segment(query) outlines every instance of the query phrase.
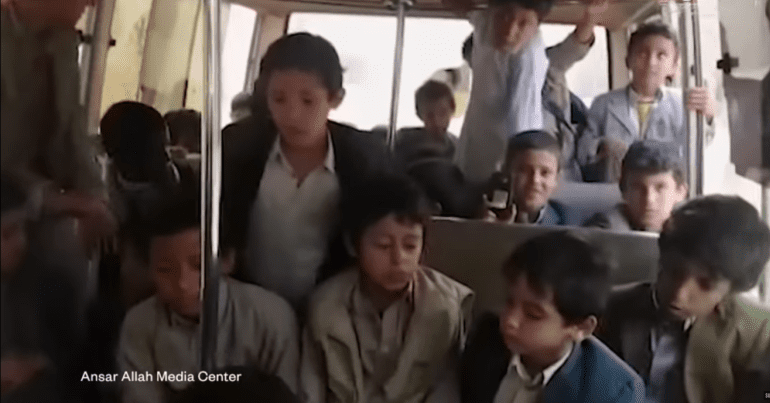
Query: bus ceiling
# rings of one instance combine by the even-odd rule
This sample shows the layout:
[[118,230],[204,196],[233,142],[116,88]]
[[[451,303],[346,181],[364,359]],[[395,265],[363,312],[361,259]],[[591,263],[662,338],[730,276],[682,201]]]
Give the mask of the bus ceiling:
[[[370,0],[234,0],[239,4],[276,15],[286,15],[296,12],[348,13],[353,14],[384,15],[394,15],[393,6],[394,1]],[[611,4],[599,24],[613,31],[626,27],[630,24],[644,19],[660,12],[660,6],[657,0],[611,0]],[[582,1],[574,0],[557,0],[556,5],[546,19],[547,23],[576,24],[582,15]],[[443,6],[441,0],[412,0],[412,4],[407,15],[414,17],[458,18],[457,14]],[[477,1],[480,7],[486,2]]]

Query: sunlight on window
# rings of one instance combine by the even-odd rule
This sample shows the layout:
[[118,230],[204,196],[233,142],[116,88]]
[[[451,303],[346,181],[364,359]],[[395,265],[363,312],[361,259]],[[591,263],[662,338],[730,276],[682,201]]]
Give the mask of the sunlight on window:
[[[344,85],[346,96],[341,106],[330,114],[331,119],[350,124],[365,130],[387,125],[389,117],[396,29],[396,18],[392,16],[373,16],[312,13],[292,13],[288,26],[288,33],[307,32],[322,36],[331,42],[339,53],[344,72]],[[419,126],[423,124],[415,113],[414,92],[437,71],[459,67],[464,63],[461,52],[463,42],[472,31],[471,25],[464,19],[418,18],[408,17],[406,21],[397,127]],[[606,34],[604,28],[596,28],[596,42],[586,58],[575,66],[567,75],[568,82],[572,90],[589,105],[592,99],[609,89]],[[547,47],[560,42],[574,30],[574,26],[551,24],[543,24],[542,29]],[[452,120],[449,131],[455,135],[459,134],[464,118],[460,116]]]
[[[570,90],[583,100],[586,105],[590,106],[593,99],[609,90],[608,50],[606,30],[602,27],[595,27],[594,32],[596,40],[587,56],[581,61],[575,64],[567,73],[567,82]],[[558,44],[574,31],[575,27],[571,25],[555,24],[541,24],[541,30],[546,47]]]
[[221,97],[221,122],[223,127],[231,122],[230,112],[232,99],[244,89],[249,54],[257,13],[252,9],[235,4],[231,4],[229,10],[229,16],[224,36],[221,63],[222,67],[221,74],[222,78]]

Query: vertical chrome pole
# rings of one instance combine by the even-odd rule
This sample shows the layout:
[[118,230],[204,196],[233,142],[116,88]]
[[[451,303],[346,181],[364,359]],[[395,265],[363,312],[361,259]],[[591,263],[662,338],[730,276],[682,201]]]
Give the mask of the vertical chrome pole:
[[221,183],[221,159],[220,94],[221,81],[220,46],[220,0],[202,0],[204,5],[206,49],[204,88],[206,89],[204,111],[202,118],[203,134],[202,138],[201,201],[201,234],[202,238],[201,275],[201,300],[202,306],[201,329],[201,351],[200,362],[202,370],[212,371],[216,364],[217,329],[218,321],[220,268],[218,263],[219,251],[219,227]]
[[[763,169],[761,181],[762,183],[762,216],[765,222],[770,226],[770,169]],[[770,262],[767,262],[765,266],[765,270],[760,280],[759,289],[761,301],[768,306],[770,306]]]
[[[692,73],[694,77],[696,87],[702,87],[704,84],[703,79],[702,58],[701,49],[700,18],[699,9],[697,1],[690,1],[689,5],[691,9],[693,39],[692,37],[693,51],[693,60],[694,64]],[[704,156],[705,146],[704,117],[702,113],[698,112],[695,116],[696,122],[695,140],[696,150],[695,154],[696,158],[695,169],[696,167],[695,186],[695,191],[697,196],[704,195]]]
[[409,0],[394,0],[394,6],[397,12],[397,27],[394,60],[390,113],[387,142],[389,147],[393,150],[395,137],[397,121],[401,74],[402,67],[404,31],[406,8],[413,3]]
[[[703,82],[700,49],[700,37],[699,20],[697,4],[691,0],[686,0],[681,4],[680,23],[680,31],[682,78],[682,89],[684,98],[692,86],[702,86]],[[688,183],[692,197],[703,195],[703,186],[704,118],[702,113],[686,112],[687,141]]]

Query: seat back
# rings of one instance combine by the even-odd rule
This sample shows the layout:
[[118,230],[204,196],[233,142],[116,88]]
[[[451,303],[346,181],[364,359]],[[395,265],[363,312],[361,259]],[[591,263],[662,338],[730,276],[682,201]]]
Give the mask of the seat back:
[[[444,273],[470,287],[476,292],[475,312],[494,311],[498,313],[505,299],[505,284],[501,271],[503,263],[518,245],[535,236],[554,231],[565,230],[565,227],[553,227],[526,225],[509,225],[472,220],[438,217],[433,219],[426,233],[426,247],[425,264]],[[651,281],[656,274],[658,256],[657,235],[645,233],[620,233],[599,229],[569,228],[601,248],[606,254],[613,268],[611,275],[612,284],[621,284],[639,281]]]
[[569,212],[567,225],[571,225],[580,226],[595,214],[609,210],[622,201],[622,197],[617,183],[587,183],[581,182],[561,181],[557,189],[550,199],[566,206]]

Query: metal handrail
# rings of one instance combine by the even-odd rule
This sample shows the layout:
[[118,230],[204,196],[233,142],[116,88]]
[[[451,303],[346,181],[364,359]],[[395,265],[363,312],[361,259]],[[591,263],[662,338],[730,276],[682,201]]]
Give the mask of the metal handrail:
[[397,28],[394,55],[393,78],[389,121],[387,141],[388,145],[392,150],[394,146],[398,112],[398,103],[400,95],[400,91],[401,73],[403,61],[403,47],[406,9],[412,5],[412,0],[394,0],[394,6],[397,12]]
[[220,107],[221,70],[220,35],[220,12],[221,0],[202,0],[205,14],[205,37],[207,45],[205,63],[204,89],[205,87],[204,112],[202,116],[202,124],[203,134],[202,138],[201,197],[201,243],[202,247],[201,266],[201,301],[202,305],[201,326],[201,345],[200,366],[203,371],[214,370],[216,363],[217,330],[219,307],[219,285],[220,277],[219,254],[219,235],[222,155]]

